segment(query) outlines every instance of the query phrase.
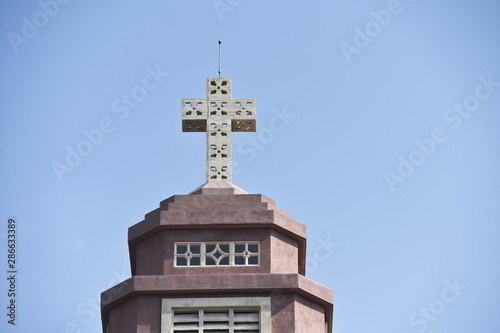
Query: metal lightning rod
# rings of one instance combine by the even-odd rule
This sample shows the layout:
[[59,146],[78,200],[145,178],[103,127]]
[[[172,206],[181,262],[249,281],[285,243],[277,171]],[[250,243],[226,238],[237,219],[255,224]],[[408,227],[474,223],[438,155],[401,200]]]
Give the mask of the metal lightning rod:
[[218,73],[220,78],[221,72],[221,45],[222,41],[220,40],[218,41],[219,47],[219,68]]

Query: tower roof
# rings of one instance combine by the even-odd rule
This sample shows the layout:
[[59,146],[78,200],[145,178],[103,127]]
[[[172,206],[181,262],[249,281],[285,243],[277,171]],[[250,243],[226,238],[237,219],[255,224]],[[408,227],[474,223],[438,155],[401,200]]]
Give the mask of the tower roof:
[[207,182],[186,195],[174,195],[162,201],[160,207],[145,215],[145,219],[129,228],[128,237],[132,271],[135,275],[135,268],[136,244],[154,235],[163,230],[178,230],[195,229],[204,230],[208,228],[215,229],[227,228],[234,229],[259,229],[266,228],[275,230],[297,241],[298,247],[298,272],[305,276],[306,235],[306,226],[290,217],[289,213],[277,207],[275,201],[263,194],[250,194],[232,183],[224,181]]

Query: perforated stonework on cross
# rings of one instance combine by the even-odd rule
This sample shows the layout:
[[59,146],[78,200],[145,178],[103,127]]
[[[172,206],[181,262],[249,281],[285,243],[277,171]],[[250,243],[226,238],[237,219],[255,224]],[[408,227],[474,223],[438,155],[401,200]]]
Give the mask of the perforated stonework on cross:
[[182,99],[182,128],[183,132],[207,132],[207,165],[206,178],[207,182],[223,180],[232,182],[232,146],[232,141],[231,136],[232,132],[256,132],[256,116],[255,99],[231,99],[231,78],[218,78],[207,78],[207,97],[204,99]]

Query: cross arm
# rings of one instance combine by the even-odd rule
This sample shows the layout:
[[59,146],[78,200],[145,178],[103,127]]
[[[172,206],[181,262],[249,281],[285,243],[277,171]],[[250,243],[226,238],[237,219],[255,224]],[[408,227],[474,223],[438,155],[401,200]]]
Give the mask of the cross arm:
[[206,122],[208,114],[208,108],[206,99],[182,99],[182,132],[206,132]]
[[231,119],[231,128],[232,132],[256,132],[256,106],[255,99],[234,99],[229,101],[227,110]]

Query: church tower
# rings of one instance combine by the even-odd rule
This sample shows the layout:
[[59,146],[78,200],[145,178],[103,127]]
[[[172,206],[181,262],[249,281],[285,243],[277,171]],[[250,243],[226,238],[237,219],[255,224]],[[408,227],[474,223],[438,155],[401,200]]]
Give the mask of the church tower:
[[254,99],[231,99],[231,78],[207,78],[207,98],[182,99],[182,129],[186,132],[207,132],[207,150],[206,183],[186,195],[175,195],[161,202],[157,209],[145,215],[145,219],[129,228],[128,238],[132,277],[101,293],[101,308],[104,333],[287,333],[332,333],[333,291],[305,277],[306,243],[306,226],[290,218],[290,214],[276,207],[275,201],[261,194],[249,194],[232,183],[231,166],[231,132],[256,132],[256,108]]

